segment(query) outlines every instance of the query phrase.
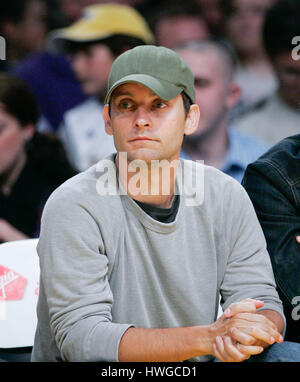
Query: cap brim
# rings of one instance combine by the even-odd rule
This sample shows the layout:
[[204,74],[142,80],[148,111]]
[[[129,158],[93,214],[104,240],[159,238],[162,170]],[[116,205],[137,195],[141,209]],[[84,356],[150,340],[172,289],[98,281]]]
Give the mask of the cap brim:
[[165,80],[159,79],[155,77],[144,74],[132,74],[122,78],[115,83],[109,90],[106,96],[105,100],[105,104],[109,103],[112,94],[115,89],[121,85],[126,83],[133,82],[141,84],[145,86],[155,93],[157,96],[163,100],[170,100],[174,98],[184,90],[184,88],[173,84]]
[[72,29],[64,28],[66,29],[62,29],[54,31],[50,34],[51,40],[55,42],[60,40],[62,41],[83,42],[98,41],[96,40],[104,39],[111,36],[111,32],[104,32],[100,33],[96,31],[83,30],[83,32],[79,29]]

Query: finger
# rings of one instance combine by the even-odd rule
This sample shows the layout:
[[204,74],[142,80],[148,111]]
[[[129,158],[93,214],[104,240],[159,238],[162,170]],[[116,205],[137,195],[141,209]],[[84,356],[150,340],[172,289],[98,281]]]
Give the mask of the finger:
[[[270,345],[276,342],[275,335],[262,329],[258,327],[253,327],[253,326],[249,329],[251,330],[247,333],[249,334],[257,339],[262,341]],[[247,332],[247,329],[246,330]]]
[[214,354],[216,358],[217,358],[222,362],[226,362],[223,358],[221,354],[220,354],[216,345],[217,344],[213,344]]
[[220,359],[224,362],[240,362],[248,358],[249,358],[249,356],[239,352],[234,346],[232,343],[230,338],[226,336],[223,338],[219,336],[216,339],[216,349],[219,355]]
[[242,353],[246,355],[254,355],[262,353],[264,350],[265,349],[261,346],[246,346],[238,343],[237,346],[236,344],[238,350]]
[[240,322],[233,325],[236,327],[242,331],[245,332],[245,328],[248,333],[247,329],[248,323],[250,328],[255,327],[259,328],[263,330],[274,338],[276,342],[282,342],[283,338],[275,324],[265,316],[259,314],[247,313],[241,313],[236,315],[233,319],[237,320],[244,320],[244,324]]
[[300,236],[296,236],[296,240],[300,245]]
[[224,344],[222,337],[218,336],[217,335],[215,345],[219,356],[217,357],[223,362],[229,362],[231,361],[228,355],[225,351]]
[[231,362],[241,362],[249,358],[250,356],[250,354],[245,354],[239,351],[239,350],[232,342],[231,338],[227,336],[225,336],[223,340],[224,340],[224,350],[229,357]]
[[224,316],[227,318],[231,317],[236,314],[244,312],[255,313],[257,309],[263,307],[264,303],[263,301],[258,300],[254,300],[249,298],[249,299],[244,300],[236,303],[231,304],[224,312]]
[[261,314],[257,313],[256,313],[240,312],[242,313],[237,313],[234,318],[235,319],[240,319],[251,322],[253,323],[253,322],[273,328],[275,330],[277,330],[277,327],[274,322],[269,319],[265,316]]
[[243,345],[249,346],[255,344],[257,341],[257,339],[252,336],[245,333],[237,328],[234,327],[230,329],[230,334],[235,341]]

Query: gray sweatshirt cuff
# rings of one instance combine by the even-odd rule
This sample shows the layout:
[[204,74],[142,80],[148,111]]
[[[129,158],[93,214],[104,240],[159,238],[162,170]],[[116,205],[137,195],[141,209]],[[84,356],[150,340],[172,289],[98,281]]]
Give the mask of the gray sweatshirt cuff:
[[87,342],[87,346],[86,353],[88,357],[88,361],[100,361],[115,362],[119,362],[118,355],[119,349],[119,345],[122,337],[127,330],[135,325],[128,324],[101,323],[94,328],[90,334]]

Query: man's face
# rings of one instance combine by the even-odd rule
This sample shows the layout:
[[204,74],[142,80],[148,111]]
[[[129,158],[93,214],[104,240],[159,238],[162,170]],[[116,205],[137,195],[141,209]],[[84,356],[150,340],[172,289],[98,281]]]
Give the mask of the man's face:
[[161,160],[166,159],[171,161],[179,157],[187,120],[184,109],[182,97],[180,94],[170,101],[165,101],[161,99],[147,87],[137,83],[127,83],[118,87],[113,93],[111,101],[111,116],[109,116],[108,107],[106,104],[104,111],[104,119],[106,123],[106,129],[107,133],[113,135],[116,148],[118,152],[126,152],[128,161],[140,159],[148,163],[152,160]]
[[227,30],[229,37],[233,42],[237,50],[242,54],[253,54],[263,49],[262,36],[262,26],[266,12],[274,2],[274,0],[233,0],[235,11],[228,20],[227,25]]
[[25,147],[26,139],[29,139],[32,135],[34,131],[33,126],[24,127],[22,128],[19,122],[11,115],[2,109],[0,109],[0,176],[7,173],[8,171],[12,171],[18,162],[20,158],[25,152]]
[[24,15],[23,19],[18,23],[13,26],[14,33],[13,34],[13,43],[17,45],[21,49],[25,52],[35,52],[43,49],[45,44],[45,40],[47,32],[47,28],[46,19],[47,11],[45,6],[42,1],[38,0],[32,0],[28,2]]
[[225,66],[222,61],[222,58],[214,50],[196,51],[187,49],[176,52],[189,64],[195,78],[196,102],[200,109],[201,116],[198,129],[190,138],[191,139],[199,138],[204,135],[217,128],[220,123],[222,123],[227,116],[228,111],[236,101],[231,93],[229,75],[224,68]]
[[279,91],[281,96],[285,102],[294,108],[298,108],[300,110],[299,106],[300,102],[300,61],[293,60],[290,50],[289,52],[279,54],[273,61],[273,64],[278,76],[279,82]]
[[106,90],[109,74],[114,58],[111,52],[107,46],[100,44],[92,44],[85,50],[79,51],[72,56],[72,67],[85,93],[89,95],[104,97]]
[[209,38],[209,33],[208,28],[205,22],[198,17],[190,16],[183,16],[179,17],[168,17],[163,19],[158,22],[156,27],[155,32],[157,43],[159,45],[172,49],[176,46],[192,40],[203,40]]

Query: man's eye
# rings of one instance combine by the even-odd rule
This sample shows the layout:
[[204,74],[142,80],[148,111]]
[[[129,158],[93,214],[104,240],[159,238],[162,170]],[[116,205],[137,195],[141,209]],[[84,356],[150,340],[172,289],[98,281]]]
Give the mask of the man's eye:
[[154,103],[154,107],[159,109],[163,108],[167,106],[165,102],[161,101],[157,101]]
[[195,82],[194,83],[195,87],[200,88],[207,87],[209,85],[209,81],[204,79],[199,78],[195,78]]
[[121,101],[120,103],[120,107],[123,109],[130,109],[128,108],[132,107],[132,103],[129,101]]

